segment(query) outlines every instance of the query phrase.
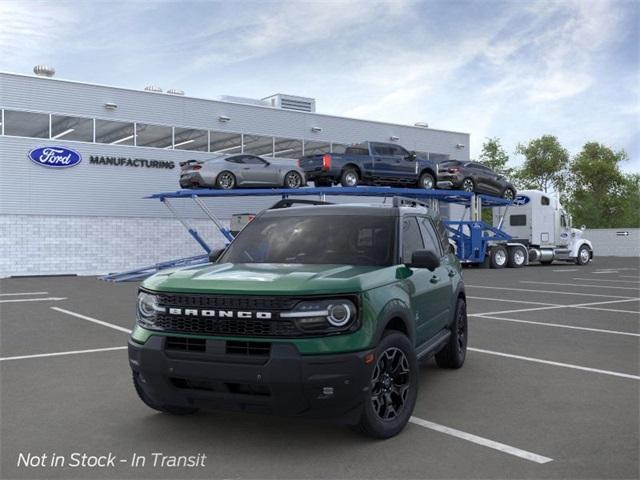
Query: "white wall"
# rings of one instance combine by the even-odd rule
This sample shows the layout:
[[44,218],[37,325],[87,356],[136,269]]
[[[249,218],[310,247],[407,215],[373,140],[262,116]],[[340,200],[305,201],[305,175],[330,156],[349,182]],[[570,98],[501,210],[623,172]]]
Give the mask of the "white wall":
[[[635,257],[640,257],[640,229],[622,228],[616,229],[587,229],[584,234],[584,238],[589,240],[593,243],[595,257],[604,256]],[[628,236],[618,235],[623,232],[628,232]]]

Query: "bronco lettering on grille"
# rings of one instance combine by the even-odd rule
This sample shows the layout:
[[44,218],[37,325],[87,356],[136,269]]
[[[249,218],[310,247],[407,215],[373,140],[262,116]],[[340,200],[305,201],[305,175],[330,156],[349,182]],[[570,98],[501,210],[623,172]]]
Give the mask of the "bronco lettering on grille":
[[252,319],[272,319],[272,312],[262,312],[223,310],[204,310],[192,309],[174,308],[172,307],[167,309],[170,315],[189,316],[204,317],[227,318]]

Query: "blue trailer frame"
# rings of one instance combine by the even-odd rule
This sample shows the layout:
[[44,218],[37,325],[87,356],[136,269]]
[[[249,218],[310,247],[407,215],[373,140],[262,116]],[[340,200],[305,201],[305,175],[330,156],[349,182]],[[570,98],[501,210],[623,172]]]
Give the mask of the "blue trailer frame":
[[502,198],[462,191],[436,190],[427,190],[414,188],[370,187],[307,187],[293,190],[284,188],[264,189],[242,189],[220,190],[210,189],[182,190],[154,194],[144,198],[160,200],[171,212],[207,254],[199,256],[177,259],[123,272],[106,275],[100,278],[110,281],[126,281],[142,279],[164,269],[208,263],[208,254],[213,250],[198,232],[176,211],[171,202],[175,199],[191,199],[217,227],[226,240],[230,242],[234,238],[232,234],[207,207],[201,198],[215,198],[255,196],[279,196],[283,199],[302,196],[319,196],[322,201],[327,196],[381,197],[386,198],[401,197],[423,201],[428,207],[437,211],[439,202],[463,205],[470,210],[470,220],[450,220],[445,223],[456,245],[456,254],[462,263],[483,263],[487,252],[489,242],[506,241],[512,239],[499,228],[488,225],[480,220],[481,207],[509,206],[511,202]]

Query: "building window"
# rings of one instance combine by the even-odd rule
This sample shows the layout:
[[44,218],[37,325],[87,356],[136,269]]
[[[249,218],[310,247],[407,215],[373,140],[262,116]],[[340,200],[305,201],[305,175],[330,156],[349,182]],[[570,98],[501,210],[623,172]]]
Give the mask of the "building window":
[[58,115],[52,115],[51,120],[51,139],[56,139],[89,142],[93,142],[93,119]]
[[181,150],[204,151],[204,152],[208,151],[208,132],[205,130],[199,130],[175,127],[174,132],[174,148]]
[[132,123],[116,121],[95,119],[95,141],[98,143],[125,145],[134,145],[134,124]]
[[242,153],[242,135],[235,133],[210,131],[210,153],[229,154]]
[[300,140],[283,138],[276,137],[274,140],[274,157],[285,158],[297,159],[302,157],[302,141]]
[[326,142],[304,141],[304,155],[311,155],[329,153],[331,150],[331,144]]
[[49,139],[49,114],[4,110],[4,135],[17,136]]
[[159,148],[171,148],[173,144],[173,136],[172,127],[163,126],[157,125],[136,123],[136,146],[152,147]]
[[262,136],[256,135],[248,135],[244,134],[244,153],[263,156],[273,156],[273,137]]

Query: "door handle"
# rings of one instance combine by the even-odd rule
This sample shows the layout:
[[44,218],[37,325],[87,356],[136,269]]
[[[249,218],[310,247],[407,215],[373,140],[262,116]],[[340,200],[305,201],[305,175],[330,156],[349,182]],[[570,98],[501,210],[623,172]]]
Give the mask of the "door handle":
[[430,283],[435,284],[439,282],[440,278],[436,275],[435,275],[431,277],[430,282]]
[[250,170],[250,167],[243,167],[243,170]]

